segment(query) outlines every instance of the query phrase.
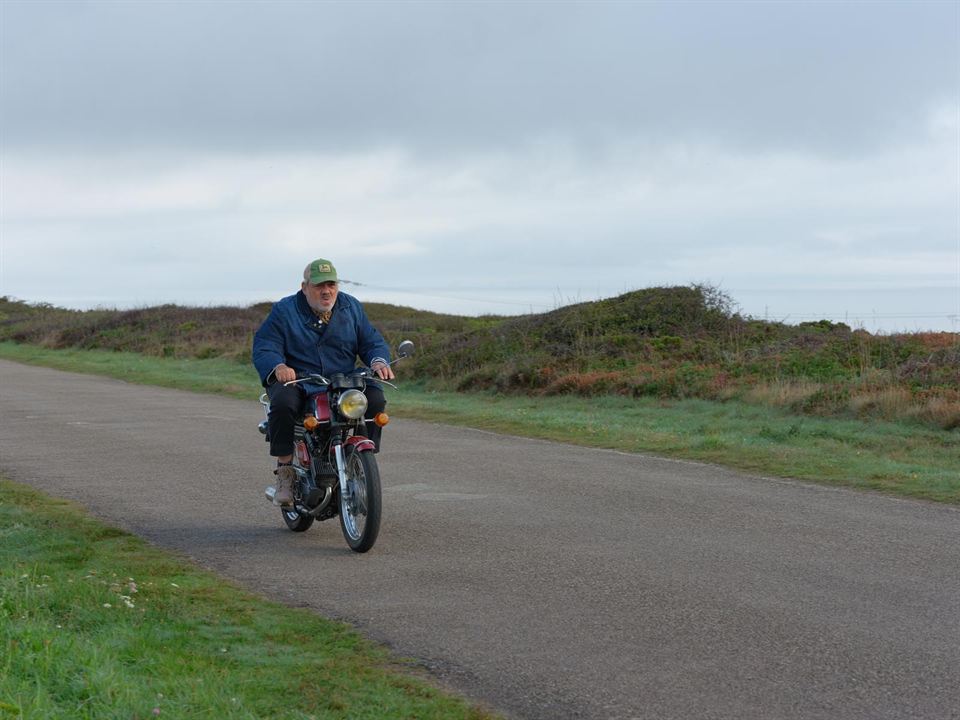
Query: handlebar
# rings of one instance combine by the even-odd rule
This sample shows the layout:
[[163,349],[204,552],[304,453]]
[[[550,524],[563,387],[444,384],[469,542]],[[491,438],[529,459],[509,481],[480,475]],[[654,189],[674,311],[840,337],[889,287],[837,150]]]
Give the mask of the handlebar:
[[325,385],[329,385],[331,381],[319,374],[305,374],[297,373],[298,377],[294,380],[283,383],[285,387],[305,381],[313,381]]
[[[347,375],[385,384],[397,390],[397,386],[377,376],[374,371],[370,368],[363,366],[356,369]],[[284,387],[305,381],[310,381],[325,385],[332,385],[331,380],[317,373],[310,373],[304,374],[298,373],[296,379],[284,383]],[[408,339],[399,344],[397,355],[394,359],[385,365],[388,367],[401,360],[414,354],[414,343]]]
[[[372,369],[365,367],[359,367],[347,375],[351,377],[363,379],[385,384],[397,390],[397,386],[375,375]],[[311,381],[323,385],[332,385],[333,381],[317,373],[310,373],[304,374],[298,373],[297,379],[283,383],[285,387],[306,381]]]

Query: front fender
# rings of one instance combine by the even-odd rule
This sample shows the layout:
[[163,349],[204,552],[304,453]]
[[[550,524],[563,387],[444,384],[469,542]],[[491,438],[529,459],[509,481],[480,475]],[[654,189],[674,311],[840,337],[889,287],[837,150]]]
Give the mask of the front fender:
[[354,451],[360,452],[375,451],[376,447],[374,442],[368,438],[363,436],[351,436],[345,441],[344,445],[347,447],[353,447]]

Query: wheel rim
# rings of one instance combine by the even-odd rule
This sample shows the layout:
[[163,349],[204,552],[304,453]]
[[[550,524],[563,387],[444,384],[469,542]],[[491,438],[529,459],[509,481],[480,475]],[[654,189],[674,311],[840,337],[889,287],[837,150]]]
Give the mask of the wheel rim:
[[347,494],[340,499],[341,512],[345,530],[352,540],[357,541],[362,538],[366,526],[367,508],[366,492],[367,486],[364,470],[358,454],[352,453],[347,463]]

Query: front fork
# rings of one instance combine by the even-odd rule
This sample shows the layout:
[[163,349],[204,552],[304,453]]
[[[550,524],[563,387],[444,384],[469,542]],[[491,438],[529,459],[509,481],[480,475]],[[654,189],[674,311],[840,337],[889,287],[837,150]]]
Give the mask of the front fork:
[[345,455],[342,441],[337,441],[333,448],[338,476],[340,492],[341,498],[347,498],[347,479]]
[[[375,449],[374,443],[367,438],[354,436],[347,438],[340,436],[331,444],[339,480],[340,497],[351,509],[357,501],[362,503],[363,491],[355,486],[348,488],[345,445],[353,445],[352,452],[360,452],[371,451]],[[360,498],[357,498],[359,492]]]

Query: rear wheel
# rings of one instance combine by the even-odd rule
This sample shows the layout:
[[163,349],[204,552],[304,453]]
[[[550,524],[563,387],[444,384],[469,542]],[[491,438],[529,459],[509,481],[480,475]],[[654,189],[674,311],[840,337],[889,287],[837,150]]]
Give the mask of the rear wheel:
[[[309,529],[315,521],[315,517],[311,515],[303,515],[293,508],[282,508],[281,511],[284,521],[289,529],[295,532],[303,532]],[[298,501],[300,497],[300,480],[298,476],[294,481],[294,496]],[[298,474],[301,466],[298,455],[295,451],[292,463],[295,468],[298,468]]]
[[303,532],[310,528],[314,522],[315,518],[309,515],[303,515],[294,509],[290,508],[285,508],[281,510],[283,518],[288,528],[295,532]]
[[361,452],[351,448],[346,454],[346,484],[347,492],[339,494],[340,523],[343,535],[351,549],[357,552],[366,552],[373,546],[379,533],[381,514],[381,488],[378,468],[375,455],[368,451]]

